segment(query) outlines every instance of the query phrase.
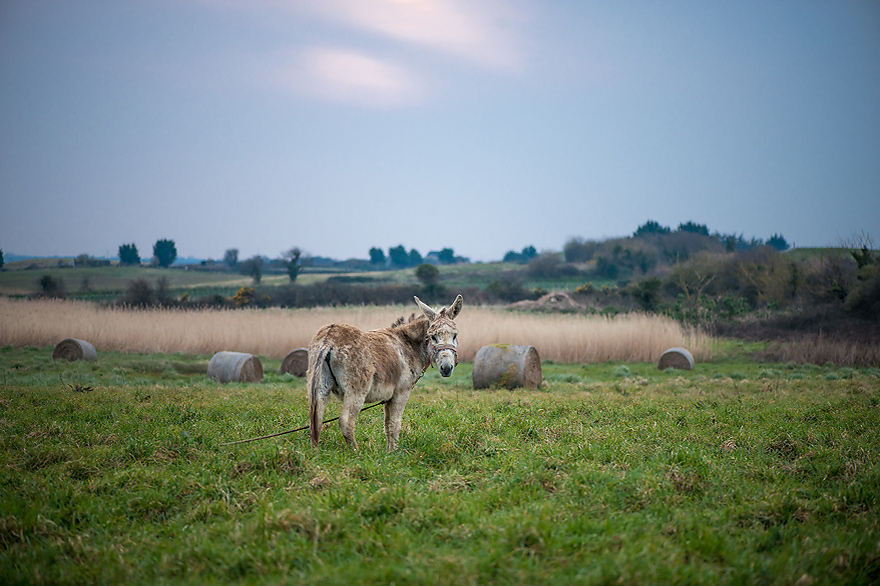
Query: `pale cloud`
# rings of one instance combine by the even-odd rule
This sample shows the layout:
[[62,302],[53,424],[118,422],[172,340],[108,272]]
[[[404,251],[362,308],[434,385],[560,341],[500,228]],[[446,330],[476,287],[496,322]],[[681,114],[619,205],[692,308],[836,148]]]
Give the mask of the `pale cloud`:
[[519,72],[525,65],[519,32],[523,21],[521,9],[522,0],[303,0],[194,0],[208,6],[249,14],[253,23],[275,29],[271,37],[279,38],[278,31],[291,30],[289,46],[255,59],[248,68],[250,75],[261,75],[260,83],[295,95],[373,107],[395,107],[416,104],[428,98],[445,85],[438,69],[438,58],[447,60],[446,65],[465,65],[507,74]]
[[424,94],[424,86],[413,73],[403,66],[387,60],[382,60],[358,51],[329,47],[312,47],[298,51],[287,58],[278,60],[278,65],[270,74],[271,82],[279,88],[294,94],[339,102],[376,107],[391,107],[409,105],[421,99]]
[[498,2],[494,0],[378,0],[295,0],[294,4],[324,20],[453,56],[481,66],[504,70],[515,70],[521,67],[523,60],[516,31],[523,17],[514,7],[515,2]]

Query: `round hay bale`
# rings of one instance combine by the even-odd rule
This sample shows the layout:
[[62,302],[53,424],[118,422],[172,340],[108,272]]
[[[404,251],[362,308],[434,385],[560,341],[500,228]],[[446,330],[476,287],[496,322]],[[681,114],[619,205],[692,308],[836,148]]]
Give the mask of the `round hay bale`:
[[231,382],[261,382],[263,378],[263,370],[261,362],[258,357],[245,353],[223,351],[215,354],[210,360],[207,371],[208,376],[217,380],[222,383]]
[[480,348],[476,355],[473,370],[473,384],[475,389],[486,388],[496,385],[511,389],[519,387],[538,388],[542,382],[541,362],[537,351],[533,346],[501,344],[494,344]]
[[658,363],[658,369],[664,370],[670,367],[681,370],[693,370],[694,366],[694,358],[688,350],[676,347],[666,350],[661,356]]
[[83,360],[93,362],[97,362],[97,353],[95,347],[90,343],[86,341],[72,338],[68,338],[61,341],[55,346],[52,357],[54,361],[61,359],[71,361],[78,361]]
[[280,370],[281,374],[289,373],[298,377],[305,377],[308,365],[308,348],[299,348],[292,351],[283,359]]

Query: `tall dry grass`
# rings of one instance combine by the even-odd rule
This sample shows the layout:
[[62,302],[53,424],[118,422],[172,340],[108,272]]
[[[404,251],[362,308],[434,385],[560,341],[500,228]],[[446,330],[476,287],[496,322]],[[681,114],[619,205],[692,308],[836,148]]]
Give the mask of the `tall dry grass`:
[[[369,307],[243,310],[187,310],[157,309],[135,310],[98,306],[83,302],[55,300],[18,300],[0,299],[0,345],[27,346],[48,346],[70,337],[88,340],[100,351],[114,350],[132,353],[163,353],[212,354],[218,351],[229,350],[280,358],[293,349],[306,346],[319,328],[331,322],[347,323],[363,329],[375,329],[389,326],[398,317],[412,312],[415,308],[391,307]],[[663,317],[633,314],[614,317],[526,314],[466,305],[456,322],[459,328],[459,359],[471,362],[480,347],[494,343],[526,344],[536,347],[542,359],[560,362],[655,361],[669,347],[686,346],[697,359],[705,360],[712,355],[712,339],[685,330],[676,322]]]

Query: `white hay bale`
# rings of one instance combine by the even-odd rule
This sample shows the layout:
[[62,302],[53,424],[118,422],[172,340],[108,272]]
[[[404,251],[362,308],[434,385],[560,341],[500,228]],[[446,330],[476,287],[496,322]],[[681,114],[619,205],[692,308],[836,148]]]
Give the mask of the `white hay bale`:
[[519,387],[538,388],[542,382],[541,362],[537,351],[533,346],[502,344],[493,344],[479,349],[474,360],[473,377],[473,384],[475,389],[486,388],[497,385],[511,389]]
[[215,354],[210,360],[207,371],[208,376],[217,380],[222,383],[231,382],[261,382],[263,378],[263,370],[261,362],[258,357],[245,353],[223,351]]
[[95,348],[91,343],[79,339],[69,338],[63,340],[56,345],[52,356],[53,360],[57,360],[61,359],[71,361],[76,361],[83,360],[93,362],[97,362],[97,353]]
[[305,377],[308,365],[308,348],[299,348],[292,351],[283,359],[280,370],[281,374],[289,373],[298,377]]
[[694,366],[694,359],[690,352],[683,348],[675,347],[677,348],[671,348],[664,352],[661,356],[658,363],[658,369],[663,370],[671,367],[681,370],[693,370]]

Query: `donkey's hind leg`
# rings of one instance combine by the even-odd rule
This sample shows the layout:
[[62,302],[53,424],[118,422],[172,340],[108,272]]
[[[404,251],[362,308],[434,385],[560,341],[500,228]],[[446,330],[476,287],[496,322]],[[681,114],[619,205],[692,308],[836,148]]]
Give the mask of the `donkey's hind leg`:
[[[308,383],[309,391],[310,421],[310,437],[313,448],[317,448],[323,424],[323,416],[331,393],[336,387],[336,382],[329,365],[322,357],[320,361],[309,369],[309,379]],[[326,352],[322,352],[321,356],[327,356]]]
[[355,436],[355,429],[357,416],[363,407],[365,399],[365,394],[356,392],[347,392],[343,399],[343,403],[339,419],[340,430],[349,447],[356,451],[358,450],[358,446]]
[[387,451],[394,451],[398,446],[398,440],[402,422],[403,413],[410,393],[408,392],[399,392],[390,399],[385,405],[385,428]]

